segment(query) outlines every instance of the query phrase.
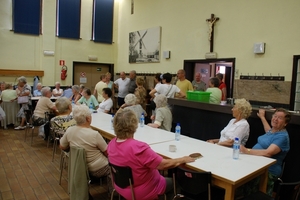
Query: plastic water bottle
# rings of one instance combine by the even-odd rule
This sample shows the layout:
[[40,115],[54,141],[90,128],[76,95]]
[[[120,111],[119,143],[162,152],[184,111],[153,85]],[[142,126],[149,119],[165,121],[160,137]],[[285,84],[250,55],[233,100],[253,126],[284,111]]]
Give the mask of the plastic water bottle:
[[235,160],[239,159],[240,147],[239,138],[236,137],[233,144],[233,159],[237,159]]
[[93,113],[93,103],[91,101],[89,107],[91,113]]
[[113,122],[114,118],[114,115],[112,113],[111,124],[111,129],[114,130]]
[[175,128],[175,141],[179,141],[180,140],[181,130],[180,123],[177,123],[176,127]]
[[76,101],[72,100],[72,105],[71,103],[72,107],[73,108],[74,108],[75,102]]
[[144,127],[144,122],[145,118],[144,117],[144,113],[142,113],[140,119],[140,127]]

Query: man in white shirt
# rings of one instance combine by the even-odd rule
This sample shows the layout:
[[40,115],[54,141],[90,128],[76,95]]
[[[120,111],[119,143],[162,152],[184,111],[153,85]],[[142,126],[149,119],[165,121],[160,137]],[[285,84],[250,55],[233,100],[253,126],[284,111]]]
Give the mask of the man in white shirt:
[[120,74],[120,78],[118,79],[114,82],[116,90],[117,88],[118,90],[118,104],[120,108],[125,102],[124,101],[125,96],[129,93],[128,90],[130,79],[126,77],[126,76],[125,72],[121,72]]
[[105,76],[104,74],[100,76],[100,81],[96,84],[93,95],[97,98],[98,102],[101,103],[104,99],[102,95],[102,92],[103,88],[107,88],[108,87],[106,83],[105,84],[106,78],[106,74]]

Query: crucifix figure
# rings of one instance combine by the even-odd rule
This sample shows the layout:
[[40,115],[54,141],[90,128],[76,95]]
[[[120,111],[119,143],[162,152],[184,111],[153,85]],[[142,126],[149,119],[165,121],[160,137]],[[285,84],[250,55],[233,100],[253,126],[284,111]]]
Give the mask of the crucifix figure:
[[219,20],[218,16],[217,18],[213,15],[215,14],[211,14],[211,18],[206,20],[208,22],[209,28],[209,35],[208,39],[210,42],[210,52],[213,52],[213,48],[214,34],[214,24]]

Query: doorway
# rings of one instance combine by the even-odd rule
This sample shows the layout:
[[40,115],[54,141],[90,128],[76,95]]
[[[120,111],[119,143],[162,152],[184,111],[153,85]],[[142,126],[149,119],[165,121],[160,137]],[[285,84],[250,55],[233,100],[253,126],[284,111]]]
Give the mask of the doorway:
[[228,98],[232,98],[233,96],[234,73],[235,69],[235,58],[225,58],[221,59],[214,59],[192,60],[184,60],[184,69],[186,73],[186,78],[192,82],[194,80],[194,76],[196,72],[200,72],[202,76],[202,81],[204,81],[208,87],[208,82],[210,78],[211,77],[215,77],[216,73],[220,73],[224,74],[224,77],[223,82],[225,82],[227,88],[227,93],[226,97]]
[[77,62],[73,62],[73,85],[78,85],[82,84],[93,92],[96,84],[100,81],[100,75],[105,74],[109,71],[112,75],[112,76],[111,80],[115,80],[113,79],[114,69],[114,65],[112,64],[97,63]]

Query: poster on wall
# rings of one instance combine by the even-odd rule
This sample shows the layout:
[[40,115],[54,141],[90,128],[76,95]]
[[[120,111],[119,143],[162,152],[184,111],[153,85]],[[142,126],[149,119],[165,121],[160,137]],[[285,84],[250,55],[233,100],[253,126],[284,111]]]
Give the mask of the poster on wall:
[[160,41],[161,31],[161,27],[153,27],[155,28],[150,28],[148,29],[131,32],[129,34],[129,63],[152,63],[159,62],[160,60],[160,47],[161,43]]

